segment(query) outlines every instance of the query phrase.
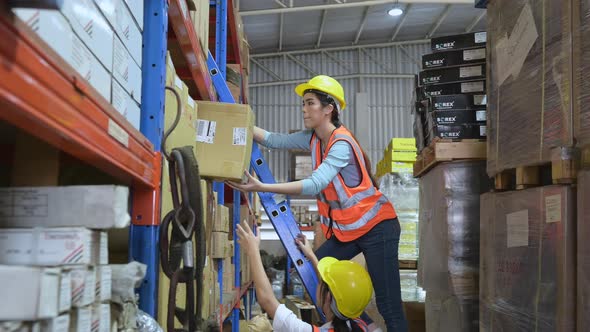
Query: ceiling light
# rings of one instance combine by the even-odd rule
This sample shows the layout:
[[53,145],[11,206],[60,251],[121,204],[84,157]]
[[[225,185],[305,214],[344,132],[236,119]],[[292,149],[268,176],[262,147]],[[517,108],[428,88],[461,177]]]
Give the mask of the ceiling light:
[[393,8],[389,10],[388,13],[391,16],[399,16],[403,14],[403,10],[400,8]]

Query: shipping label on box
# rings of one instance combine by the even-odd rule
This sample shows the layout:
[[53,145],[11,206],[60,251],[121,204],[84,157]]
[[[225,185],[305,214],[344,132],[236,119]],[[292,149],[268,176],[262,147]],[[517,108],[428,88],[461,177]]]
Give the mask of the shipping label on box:
[[99,12],[92,0],[65,0],[62,11],[69,21],[75,33],[106,68],[108,72],[112,72],[113,58],[112,60],[113,31],[107,22]]
[[59,313],[70,311],[72,305],[71,301],[72,297],[72,281],[70,272],[66,270],[62,270],[60,279],[59,298]]
[[95,294],[97,302],[103,302],[111,300],[112,280],[112,268],[108,265],[96,266],[96,283]]
[[0,226],[5,227],[67,227],[82,226],[95,229],[120,228],[127,226],[130,220],[127,207],[128,203],[129,191],[128,187],[105,185],[103,186],[76,186],[0,188]]
[[15,265],[38,265],[45,266],[68,265],[96,265],[108,258],[108,248],[101,246],[101,242],[106,243],[106,239],[101,241],[99,233],[83,228],[52,228],[14,229],[0,229],[0,264]]
[[76,308],[71,311],[70,316],[70,332],[87,332],[91,331],[92,321],[92,310],[90,306],[82,308]]
[[244,170],[249,168],[253,139],[252,130],[254,123],[254,115],[248,105],[231,104],[207,102],[197,102],[198,114],[196,140],[196,156],[208,156],[200,161],[199,168],[202,177],[217,179],[226,179],[240,181],[244,178]]
[[92,304],[95,300],[96,278],[96,271],[92,268],[81,267],[70,270],[70,274],[72,283],[71,290],[72,290],[71,299],[72,306],[79,308]]
[[0,321],[28,321],[58,317],[59,311],[60,270],[55,268],[41,268],[21,266],[0,266],[0,282],[3,290],[0,299]]

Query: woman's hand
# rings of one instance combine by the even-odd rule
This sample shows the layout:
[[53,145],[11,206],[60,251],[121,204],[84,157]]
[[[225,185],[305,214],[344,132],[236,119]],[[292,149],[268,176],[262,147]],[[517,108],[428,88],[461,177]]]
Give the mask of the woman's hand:
[[237,183],[232,181],[226,181],[225,183],[232,188],[243,192],[263,192],[264,190],[264,184],[257,179],[253,176],[247,171],[244,171],[244,173],[247,177],[248,178],[248,182],[244,184]]
[[257,232],[257,235],[254,235],[250,227],[247,223],[242,223],[237,225],[238,242],[240,245],[246,252],[249,255],[259,254],[259,247],[261,239],[260,238],[260,232]]
[[304,234],[300,234],[296,236],[295,242],[299,248],[308,259],[310,259],[314,255],[313,250],[310,243]]

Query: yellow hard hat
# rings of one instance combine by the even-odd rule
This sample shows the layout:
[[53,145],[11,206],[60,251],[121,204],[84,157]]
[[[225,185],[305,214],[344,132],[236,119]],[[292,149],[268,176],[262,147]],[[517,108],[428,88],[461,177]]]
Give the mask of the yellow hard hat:
[[355,262],[347,260],[340,261],[332,257],[325,257],[318,262],[318,269],[322,279],[328,286],[335,300],[338,311],[347,318],[353,319],[360,316],[370,301],[373,291],[372,283],[368,272],[359,264]]
[[343,88],[338,81],[333,78],[329,76],[323,75],[319,75],[314,77],[307,82],[299,85],[295,88],[295,92],[300,96],[304,95],[305,91],[311,89],[323,92],[329,95],[335,99],[340,105],[340,110],[343,110],[346,106],[346,102],[344,96],[344,92]]

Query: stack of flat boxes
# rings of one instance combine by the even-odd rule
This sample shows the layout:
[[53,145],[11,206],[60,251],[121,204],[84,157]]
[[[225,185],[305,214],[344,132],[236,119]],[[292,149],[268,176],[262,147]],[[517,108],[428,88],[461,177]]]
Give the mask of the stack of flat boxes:
[[15,9],[16,15],[32,28],[43,41],[81,76],[91,86],[135,127],[139,130],[142,77],[141,71],[142,55],[143,1],[129,0],[64,0],[61,11],[47,10]]
[[480,139],[486,137],[486,99],[485,90],[486,68],[486,31],[467,34],[435,38],[431,40],[432,54],[427,54],[422,57],[423,71],[420,73],[416,90],[416,109],[415,128],[421,129],[423,137],[418,137],[418,146],[422,148],[429,145],[435,137],[454,139]]
[[0,188],[0,268],[0,290],[3,295],[0,299],[0,320],[21,326],[21,331],[37,330],[54,332],[79,331],[91,331],[108,332],[111,328],[111,315],[110,308],[112,271],[108,263],[108,244],[107,229],[126,227],[131,219],[127,212],[129,193],[128,188],[106,185],[100,186],[27,187]]

